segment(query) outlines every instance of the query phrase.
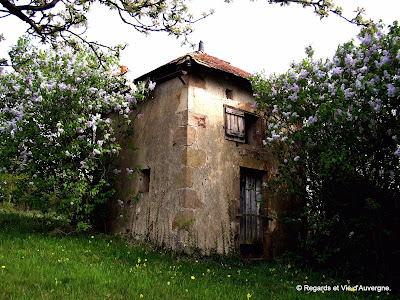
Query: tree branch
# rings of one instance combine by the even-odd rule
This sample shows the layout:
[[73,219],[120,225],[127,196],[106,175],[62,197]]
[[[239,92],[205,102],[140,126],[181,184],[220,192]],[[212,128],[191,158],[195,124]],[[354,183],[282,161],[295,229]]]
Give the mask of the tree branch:
[[[59,0],[54,0],[51,2],[41,6],[35,5],[25,5],[15,6],[15,8],[22,11],[22,10],[39,11],[43,11],[48,10],[56,6],[57,3],[61,1]],[[5,0],[1,0],[0,2],[3,1]]]
[[10,2],[6,0],[0,0],[0,4],[3,5],[4,9],[5,7],[9,13],[10,14],[14,15],[23,21],[29,24],[31,28],[33,28],[35,32],[36,32],[39,34],[41,33],[41,29],[32,19],[27,16],[20,10],[14,5]]

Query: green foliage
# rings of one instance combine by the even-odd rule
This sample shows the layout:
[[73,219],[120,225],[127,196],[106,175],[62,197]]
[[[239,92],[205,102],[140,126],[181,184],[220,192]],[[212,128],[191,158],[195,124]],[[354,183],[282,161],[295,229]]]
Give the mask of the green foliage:
[[287,187],[286,193],[302,199],[305,208],[298,215],[305,227],[302,237],[304,255],[312,262],[337,268],[342,268],[347,272],[359,272],[366,276],[376,277],[380,274],[398,274],[397,266],[390,263],[399,260],[399,253],[394,247],[394,242],[399,233],[400,165],[400,126],[398,120],[400,109],[400,27],[395,23],[387,28],[380,24],[376,28],[362,29],[359,35],[360,43],[350,42],[340,46],[332,59],[315,61],[312,56],[312,47],[306,48],[308,57],[299,63],[294,63],[287,73],[266,78],[260,75],[253,77],[253,86],[261,113],[267,119],[267,136],[265,144],[273,150],[281,163],[275,182],[269,184],[272,193],[281,191],[283,187]]
[[[142,294],[143,299],[318,299],[322,297],[329,299],[374,299],[378,296],[387,297],[387,293],[359,292],[352,293],[343,291],[333,292],[316,292],[296,291],[296,285],[324,286],[363,284],[350,278],[339,279],[334,274],[315,272],[300,268],[287,259],[283,259],[277,262],[244,262],[236,258],[213,260],[208,258],[174,254],[169,252],[157,252],[145,245],[133,244],[119,237],[96,234],[66,234],[66,229],[55,220],[51,220],[19,214],[13,213],[0,213],[0,299],[140,299]],[[394,300],[397,296],[390,291],[390,295]]]
[[[134,111],[138,102],[143,101],[148,90],[143,82],[136,86],[121,76],[117,58],[111,53],[103,52],[101,64],[95,52],[83,45],[76,45],[78,51],[71,51],[66,48],[50,49],[43,51],[32,47],[26,39],[21,39],[10,53],[15,71],[0,75],[0,174],[13,178],[24,178],[16,183],[18,187],[13,192],[18,199],[27,203],[33,208],[46,212],[53,210],[62,218],[76,226],[80,231],[91,227],[93,217],[114,193],[112,186],[114,178],[120,171],[113,166],[112,159],[119,151],[121,147],[117,142],[116,132],[123,134],[136,117]],[[113,114],[122,116],[112,118]]]
[[178,218],[177,223],[174,227],[175,228],[179,230],[188,230],[192,224],[194,224],[196,221],[196,219],[191,218],[187,219],[183,218]]

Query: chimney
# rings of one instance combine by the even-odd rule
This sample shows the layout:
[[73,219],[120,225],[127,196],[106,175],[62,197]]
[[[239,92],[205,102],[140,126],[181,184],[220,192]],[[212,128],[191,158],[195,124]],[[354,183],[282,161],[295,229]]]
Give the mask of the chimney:
[[128,72],[128,67],[126,66],[122,66],[120,67],[121,75],[123,75]]
[[201,42],[200,40],[199,45],[198,51],[200,51],[204,52],[204,44],[202,40]]

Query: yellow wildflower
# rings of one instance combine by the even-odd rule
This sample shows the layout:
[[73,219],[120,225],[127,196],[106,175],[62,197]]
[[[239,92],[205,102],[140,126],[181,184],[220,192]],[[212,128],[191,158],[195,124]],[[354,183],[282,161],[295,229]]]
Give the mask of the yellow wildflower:
[[195,278],[195,276],[192,275],[191,278],[193,281]]
[[143,298],[144,297],[143,294],[140,294],[140,298]]
[[91,236],[92,240],[94,237],[95,236]]
[[249,292],[247,295],[247,298],[251,298],[251,294]]
[[227,277],[230,278],[231,276],[232,275],[228,274]]
[[168,285],[172,284],[168,281],[167,284]]
[[5,266],[3,265],[0,267],[3,269],[5,269]]

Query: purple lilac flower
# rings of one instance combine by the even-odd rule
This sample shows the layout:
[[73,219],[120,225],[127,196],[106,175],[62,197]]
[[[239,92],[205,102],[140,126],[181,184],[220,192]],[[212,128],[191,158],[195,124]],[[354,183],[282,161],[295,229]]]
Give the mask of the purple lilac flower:
[[367,46],[368,46],[372,43],[372,39],[370,34],[368,33],[366,33],[364,37],[362,37],[360,36],[359,38],[362,43],[363,44]]
[[384,55],[386,56],[382,56],[381,59],[381,65],[386,64],[390,62],[390,56],[388,55]]
[[301,78],[306,78],[309,72],[306,70],[302,69],[299,75]]
[[339,76],[342,74],[343,70],[341,67],[336,67],[332,69],[332,76],[338,75]]
[[156,83],[156,82],[149,81],[148,86],[149,90],[152,91],[155,89]]
[[310,116],[308,120],[309,125],[310,124],[314,124],[313,123],[317,122],[317,116]]
[[64,83],[62,82],[58,84],[59,89],[62,90],[67,90],[68,88],[68,86]]
[[267,183],[263,182],[262,185],[265,189],[266,188],[268,187]]
[[258,108],[258,104],[259,103],[255,102],[251,105],[252,108],[257,109]]
[[354,96],[355,95],[355,91],[354,93],[351,88],[349,88],[345,90],[345,98],[348,99]]
[[396,87],[395,87],[391,84],[387,84],[388,90],[388,97],[395,97],[396,91]]

